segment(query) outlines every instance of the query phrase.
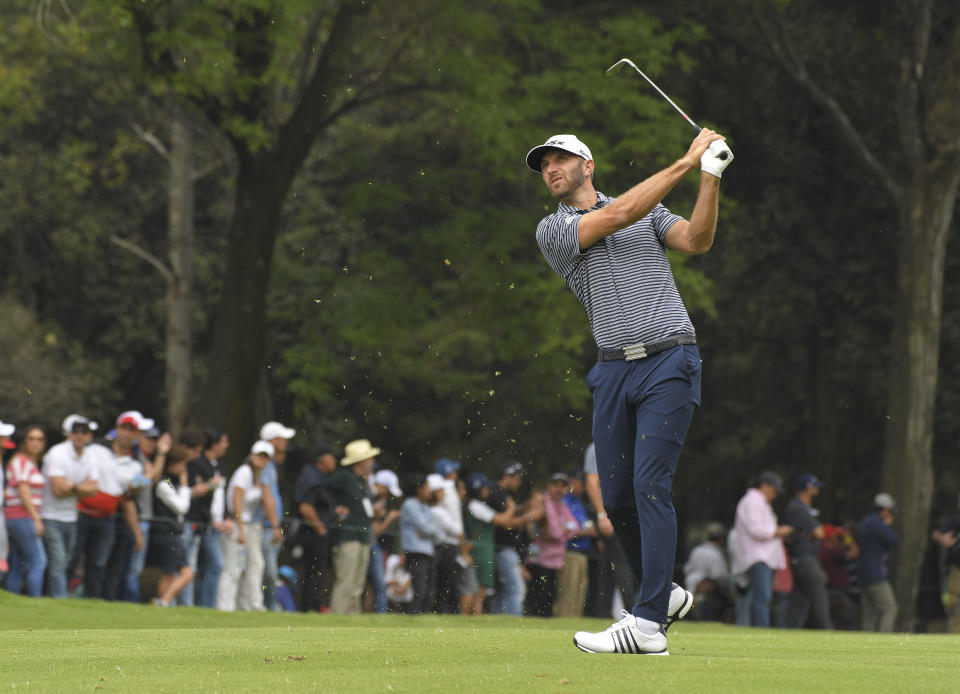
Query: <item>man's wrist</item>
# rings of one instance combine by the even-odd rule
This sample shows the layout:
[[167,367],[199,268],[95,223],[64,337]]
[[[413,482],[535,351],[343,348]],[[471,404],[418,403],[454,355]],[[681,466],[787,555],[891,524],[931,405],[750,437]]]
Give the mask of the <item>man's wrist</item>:
[[608,518],[608,517],[607,513],[603,512],[598,512],[597,514],[597,518],[600,519],[604,519]]

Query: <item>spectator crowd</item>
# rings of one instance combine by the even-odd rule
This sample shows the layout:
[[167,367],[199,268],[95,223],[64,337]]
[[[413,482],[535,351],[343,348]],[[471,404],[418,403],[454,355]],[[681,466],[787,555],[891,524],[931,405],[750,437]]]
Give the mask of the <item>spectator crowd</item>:
[[[531,481],[522,463],[505,461],[496,479],[463,470],[457,461],[441,457],[429,472],[390,470],[377,461],[382,451],[366,438],[349,442],[342,451],[325,444],[314,445],[303,460],[287,499],[280,478],[296,431],[275,420],[263,425],[241,464],[228,475],[221,464],[231,442],[219,428],[185,429],[175,439],[138,411],[122,412],[106,433],[89,417],[73,413],[62,421],[62,440],[49,446],[44,428],[0,423],[4,465],[0,543],[0,575],[7,591],[33,596],[96,598],[245,611],[290,610],[339,613],[376,612],[608,617],[636,600],[636,583],[604,512],[592,443],[581,465]],[[788,492],[779,473],[763,472],[732,511],[732,528],[712,522],[678,574],[685,587],[696,595],[697,618],[754,626],[892,630],[898,610],[887,572],[887,555],[897,547],[897,507],[890,494],[878,493],[861,521],[841,525],[822,523],[814,503],[824,484],[812,474],[800,475]],[[960,589],[960,517],[956,513],[931,535],[947,556],[944,604],[949,618],[956,614]],[[786,496],[781,522],[774,511],[774,500]]]

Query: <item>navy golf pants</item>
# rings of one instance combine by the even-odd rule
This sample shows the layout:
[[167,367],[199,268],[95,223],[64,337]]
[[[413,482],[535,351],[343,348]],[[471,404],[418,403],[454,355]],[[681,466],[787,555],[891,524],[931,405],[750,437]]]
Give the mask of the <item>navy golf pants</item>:
[[631,611],[635,616],[659,623],[665,623],[672,581],[677,539],[676,517],[672,501],[672,484],[682,446],[695,410],[700,404],[701,364],[697,346],[682,346],[639,360],[598,362],[588,374],[587,382],[594,399],[593,431],[599,478],[605,508],[640,585],[638,600]]

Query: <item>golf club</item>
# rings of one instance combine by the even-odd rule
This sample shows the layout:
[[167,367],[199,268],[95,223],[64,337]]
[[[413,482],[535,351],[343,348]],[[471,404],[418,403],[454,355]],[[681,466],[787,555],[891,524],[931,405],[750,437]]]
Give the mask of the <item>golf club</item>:
[[[617,73],[626,65],[630,66],[641,76],[693,127],[698,134],[702,129],[646,75],[639,68],[634,62],[626,58],[622,58],[606,70],[606,75],[612,75]],[[726,152],[721,152],[718,158],[723,159],[728,158]]]

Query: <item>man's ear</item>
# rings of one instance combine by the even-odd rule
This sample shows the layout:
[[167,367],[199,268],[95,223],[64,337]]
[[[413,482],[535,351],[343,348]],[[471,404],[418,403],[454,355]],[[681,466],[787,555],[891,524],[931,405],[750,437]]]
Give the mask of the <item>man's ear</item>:
[[585,178],[586,177],[592,177],[594,170],[595,165],[593,160],[585,160],[582,165]]

